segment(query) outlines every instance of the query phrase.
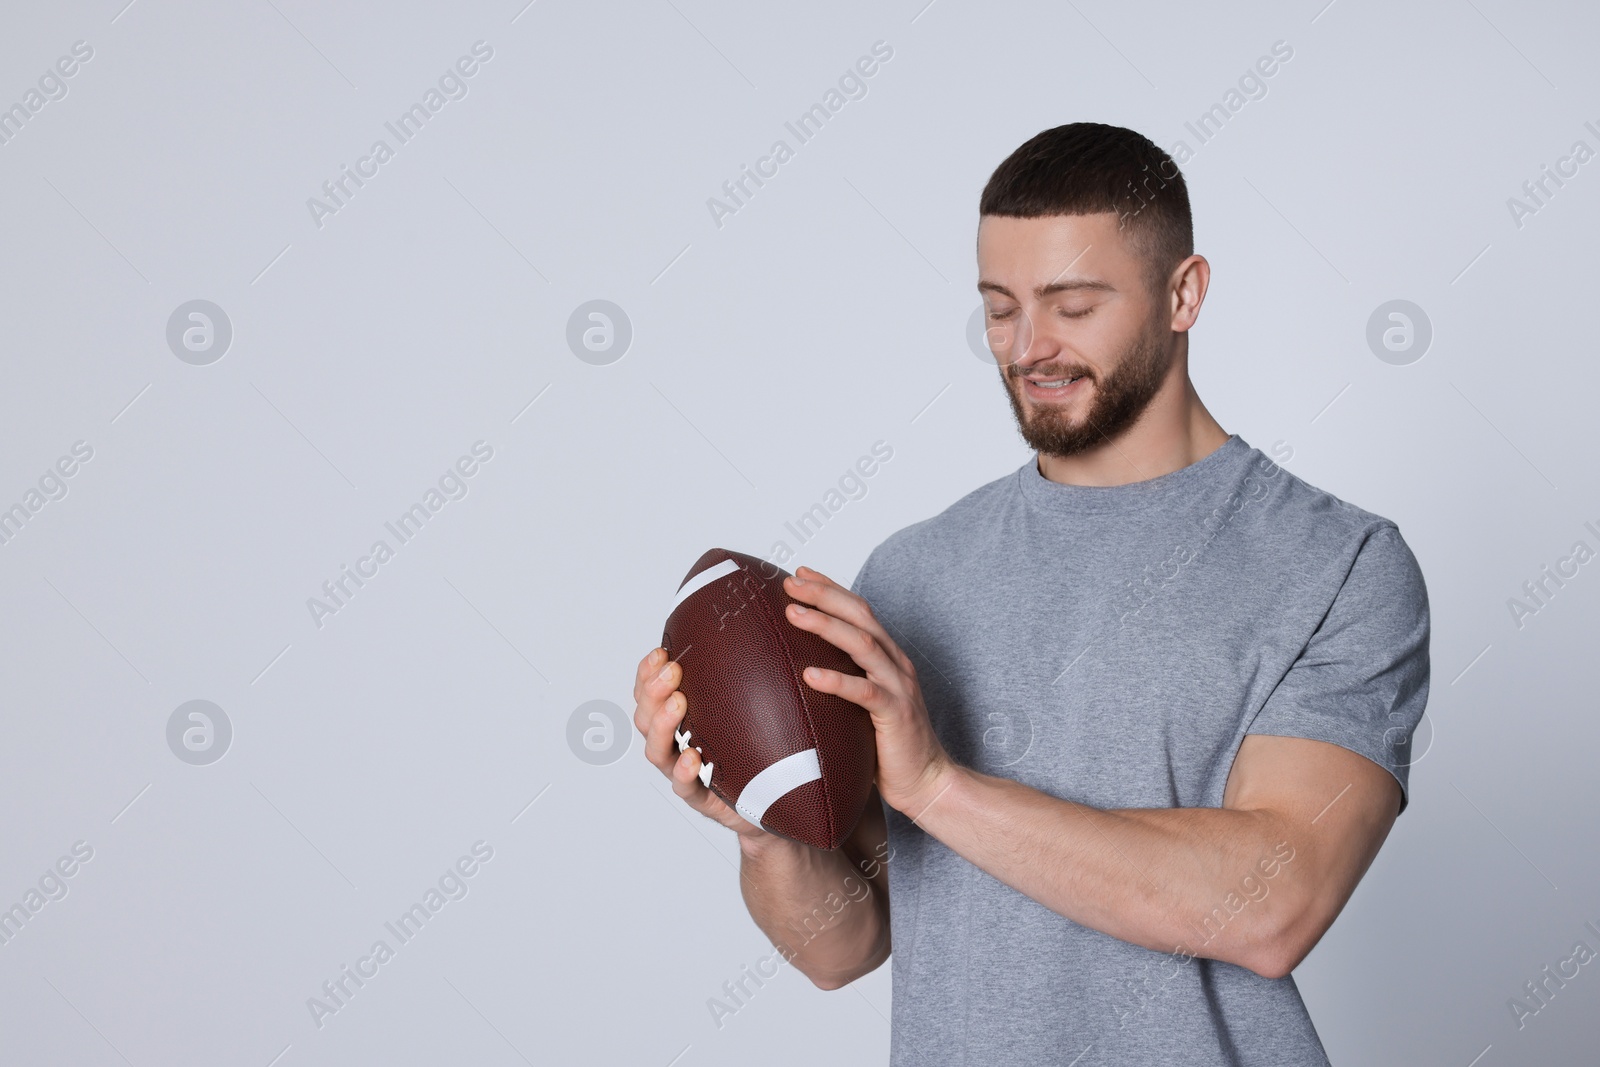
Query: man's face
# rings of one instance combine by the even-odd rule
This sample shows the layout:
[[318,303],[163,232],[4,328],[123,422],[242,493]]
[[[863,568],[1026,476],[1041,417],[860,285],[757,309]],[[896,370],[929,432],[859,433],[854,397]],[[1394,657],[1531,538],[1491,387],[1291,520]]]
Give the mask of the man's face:
[[1167,302],[1147,290],[1143,263],[1126,244],[1116,213],[1025,219],[983,215],[978,231],[979,288],[985,302],[987,334],[1024,441],[1040,452],[1066,457],[1106,443],[1133,424],[1165,381],[1173,363]]

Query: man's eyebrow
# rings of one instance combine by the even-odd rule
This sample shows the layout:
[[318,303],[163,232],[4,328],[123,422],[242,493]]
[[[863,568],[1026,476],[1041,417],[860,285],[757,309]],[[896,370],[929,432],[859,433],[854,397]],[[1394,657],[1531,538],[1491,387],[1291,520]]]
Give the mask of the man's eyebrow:
[[[1033,295],[1038,299],[1043,299],[1058,292],[1080,290],[1115,292],[1115,286],[1101,280],[1081,278],[1060,281],[1038,286],[1033,289]],[[988,291],[997,293],[1014,300],[1018,298],[1007,288],[993,281],[979,281],[977,287],[980,292]]]

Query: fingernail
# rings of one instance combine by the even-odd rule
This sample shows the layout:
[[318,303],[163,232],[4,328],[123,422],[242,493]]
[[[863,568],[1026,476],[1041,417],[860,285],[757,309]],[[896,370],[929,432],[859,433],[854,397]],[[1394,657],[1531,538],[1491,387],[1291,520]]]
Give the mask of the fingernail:
[[809,609],[805,606],[799,603],[791,605],[797,614],[805,614]]
[[672,666],[670,661],[664,665],[657,678],[664,681],[668,676]]

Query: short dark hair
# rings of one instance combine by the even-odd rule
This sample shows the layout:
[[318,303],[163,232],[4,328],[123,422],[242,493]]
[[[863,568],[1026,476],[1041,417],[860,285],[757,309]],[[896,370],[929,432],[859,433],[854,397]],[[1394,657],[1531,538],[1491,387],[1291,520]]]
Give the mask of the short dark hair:
[[982,191],[979,215],[1031,218],[1116,212],[1135,252],[1145,261],[1151,290],[1160,291],[1173,267],[1193,253],[1193,226],[1186,186],[1182,173],[1170,156],[1141,134],[1123,127],[1082,121],[1043,130],[1020,146],[996,168]]

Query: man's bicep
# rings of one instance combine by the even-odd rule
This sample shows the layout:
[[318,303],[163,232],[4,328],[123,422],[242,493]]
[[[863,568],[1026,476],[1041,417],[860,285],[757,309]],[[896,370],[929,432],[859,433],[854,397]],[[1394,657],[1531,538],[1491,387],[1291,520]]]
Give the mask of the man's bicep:
[[1384,817],[1389,824],[1397,816],[1401,792],[1397,781],[1388,768],[1359,753],[1336,743],[1298,737],[1252,734],[1243,738],[1226,782],[1222,807],[1245,810],[1271,810],[1311,829],[1321,825],[1335,809],[1349,801],[1369,814],[1369,820]]
[[1335,743],[1295,737],[1249,735],[1241,743],[1224,790],[1223,808],[1259,812],[1273,819],[1294,857],[1287,865],[1296,906],[1287,915],[1283,933],[1291,968],[1308,953],[1338,916],[1384,843],[1400,809],[1401,789],[1392,771],[1366,756]]

